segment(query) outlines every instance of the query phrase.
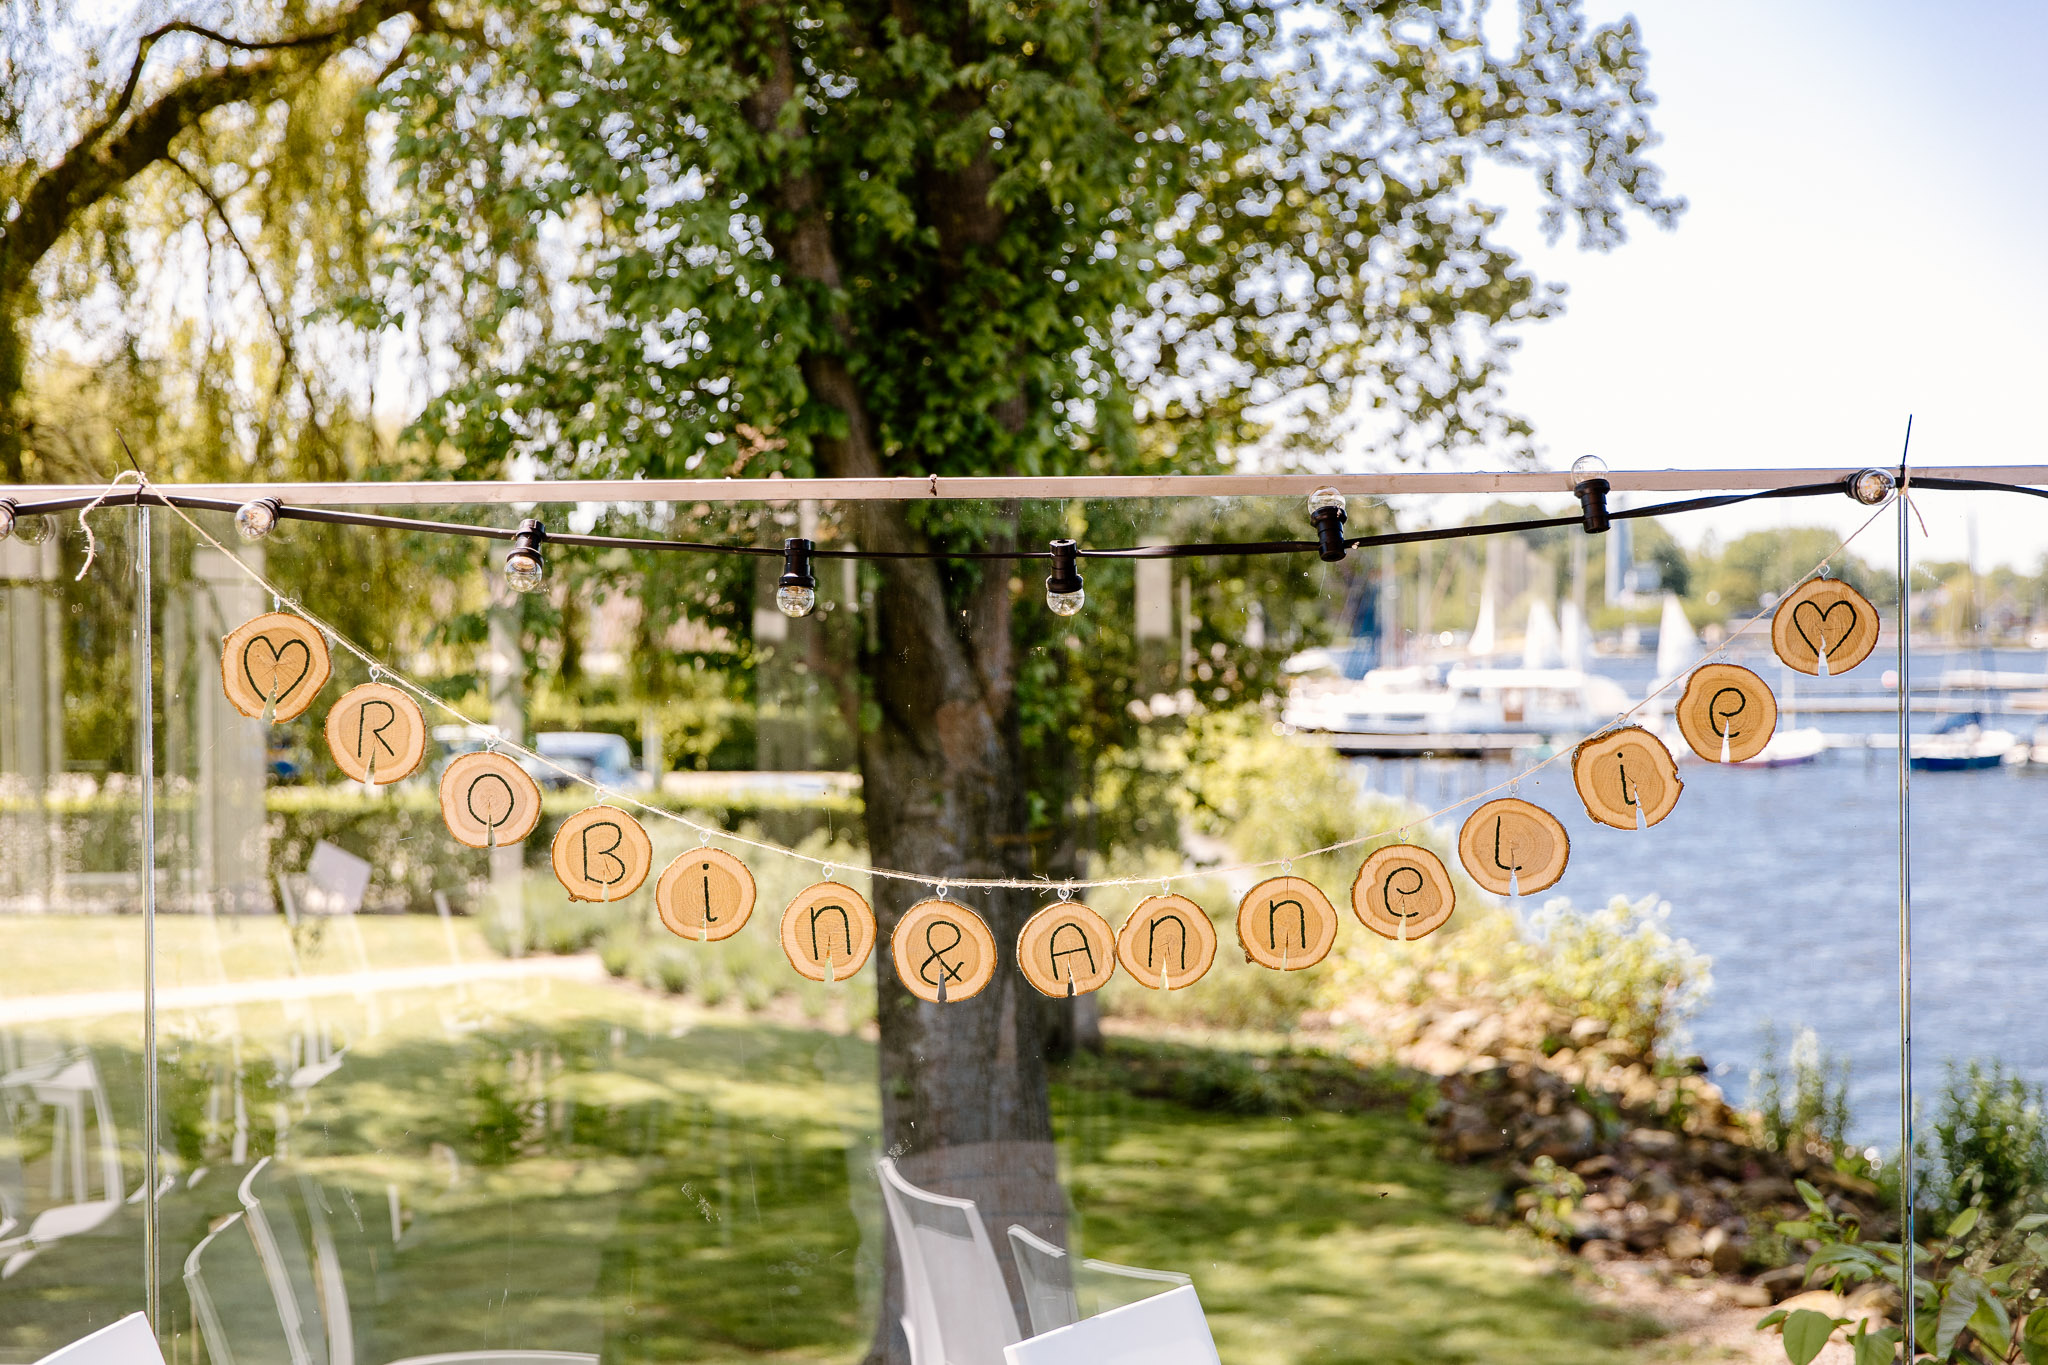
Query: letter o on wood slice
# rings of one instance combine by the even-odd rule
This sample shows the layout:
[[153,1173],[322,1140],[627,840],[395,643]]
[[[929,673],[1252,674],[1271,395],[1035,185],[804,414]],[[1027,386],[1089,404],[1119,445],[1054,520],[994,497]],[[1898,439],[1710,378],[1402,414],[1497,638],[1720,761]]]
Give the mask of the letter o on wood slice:
[[396,782],[416,771],[424,755],[427,733],[426,722],[418,704],[402,690],[382,683],[368,683],[349,690],[331,709],[325,721],[325,736],[334,762],[352,780],[382,785]]
[[602,804],[579,812],[564,822],[557,832],[550,851],[554,872],[572,901],[617,901],[631,894],[643,884],[651,869],[652,844],[642,825],[627,812]]
[[1482,888],[1497,895],[1531,894],[1548,889],[1562,877],[1569,858],[1569,837],[1563,825],[1546,810],[1519,798],[1503,798],[1487,802],[1474,811],[1461,828],[1458,843],[1459,858],[1468,875]]
[[664,925],[679,937],[701,941],[718,941],[732,936],[746,925],[756,900],[756,884],[748,867],[734,855],[712,847],[698,847],[674,859],[658,879],[655,897],[657,911]]
[[275,612],[259,616],[234,629],[223,641],[222,674],[226,698],[245,716],[261,717],[269,707],[274,720],[289,721],[303,713],[328,680],[332,666],[325,637],[310,622],[294,614]]
[[897,923],[890,944],[898,978],[917,999],[933,1003],[956,1003],[979,994],[993,977],[997,962],[996,941],[986,923],[966,907],[947,900],[931,899],[914,904]]
[[1765,747],[1774,732],[1778,710],[1773,692],[1762,678],[1749,669],[1726,663],[1709,663],[1694,671],[1674,711],[1682,736],[1697,755],[1710,762],[1722,762],[1725,742],[1727,762],[1740,762],[1753,758]]
[[1672,756],[1662,742],[1643,728],[1629,725],[1583,741],[1573,753],[1573,779],[1592,819],[1625,831],[1637,829],[1639,811],[1644,825],[1659,824],[1677,804],[1682,788]]
[[1052,904],[1033,915],[1020,930],[1017,945],[1018,965],[1026,979],[1044,995],[1060,997],[1085,994],[1098,990],[1114,974],[1117,956],[1116,933],[1101,915],[1083,903],[1069,901]]
[[1298,970],[1318,964],[1328,955],[1337,935],[1339,917],[1332,903],[1311,881],[1290,875],[1267,880],[1255,886],[1242,898],[1237,915],[1237,935],[1247,961],[1276,970]]
[[541,791],[531,776],[513,759],[493,751],[460,755],[444,771],[440,785],[440,803],[445,823],[456,840],[472,847],[504,846],[519,842],[534,830],[541,813]]
[[1217,946],[1216,932],[1207,912],[1189,898],[1178,895],[1160,895],[1143,899],[1123,924],[1118,937],[1118,957],[1125,970],[1148,989],[1180,990],[1200,979],[1212,966]]
[[1366,927],[1388,938],[1406,942],[1427,935],[1447,922],[1455,907],[1455,891],[1445,866],[1431,851],[1415,845],[1395,844],[1378,849],[1363,862],[1352,888],[1353,911]]
[[877,933],[874,913],[865,898],[851,888],[829,880],[807,887],[791,903],[783,915],[780,933],[782,946],[795,971],[813,981],[844,981],[862,969],[874,948]]
[[1877,643],[1880,625],[1877,610],[1859,591],[1839,579],[1813,578],[1792,591],[1777,605],[1772,622],[1772,641],[1775,652],[1786,665],[1809,675],[1821,675],[1820,658],[1825,651],[1829,676],[1848,672],[1867,658]]

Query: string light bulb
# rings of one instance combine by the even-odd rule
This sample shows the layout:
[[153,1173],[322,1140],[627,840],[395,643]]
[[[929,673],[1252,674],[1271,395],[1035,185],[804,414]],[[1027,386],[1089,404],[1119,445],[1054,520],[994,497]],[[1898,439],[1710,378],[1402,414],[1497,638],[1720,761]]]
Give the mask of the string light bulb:
[[1884,469],[1868,468],[1850,477],[1847,481],[1847,491],[1854,500],[1865,505],[1874,506],[1883,503],[1891,494],[1895,485],[1893,477]]
[[1346,519],[1346,500],[1344,495],[1334,488],[1325,487],[1316,490],[1311,494],[1309,519],[1317,534],[1319,558],[1326,562],[1336,562],[1345,558],[1346,550],[1343,532]]
[[1059,616],[1072,617],[1081,611],[1086,601],[1083,579],[1078,570],[1078,551],[1075,540],[1057,539],[1050,543],[1053,572],[1046,578],[1046,602],[1049,609]]
[[279,498],[273,496],[255,499],[241,505],[234,517],[236,529],[241,539],[247,542],[260,541],[274,531],[280,516],[282,504]]
[[776,593],[776,606],[788,618],[802,618],[811,614],[816,604],[816,586],[812,563],[813,542],[805,538],[787,538],[784,543],[785,565]]
[[546,565],[543,547],[546,537],[543,523],[537,519],[529,518],[522,521],[503,562],[505,583],[515,592],[529,593],[540,589],[544,582]]
[[1582,526],[1587,534],[1597,534],[1609,529],[1611,519],[1605,500],[1610,489],[1605,462],[1598,456],[1589,454],[1578,458],[1571,466],[1572,490],[1582,506]]
[[16,500],[9,498],[0,498],[0,542],[13,535],[17,525]]

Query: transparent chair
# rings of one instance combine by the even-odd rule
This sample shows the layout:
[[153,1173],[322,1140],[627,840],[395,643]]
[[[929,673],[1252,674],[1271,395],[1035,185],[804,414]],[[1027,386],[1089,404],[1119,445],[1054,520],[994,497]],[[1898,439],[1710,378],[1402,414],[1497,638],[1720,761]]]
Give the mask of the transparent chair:
[[903,1323],[914,1365],[1003,1365],[1003,1349],[1021,1339],[1010,1295],[992,1244],[973,1201],[935,1194],[911,1184],[900,1175],[893,1160],[884,1157],[875,1163],[904,1275],[906,1307]]
[[145,1315],[137,1311],[42,1358],[36,1365],[163,1365],[161,1348]]
[[1108,1311],[1193,1283],[1187,1274],[1128,1266],[1091,1258],[1082,1260],[1077,1274],[1065,1250],[1014,1223],[1008,1230],[1013,1259],[1022,1280],[1034,1336],[1074,1323],[1083,1317]]
[[270,1274],[259,1251],[246,1212],[236,1212],[198,1243],[186,1259],[183,1275],[195,1318],[211,1365],[314,1365],[285,1319],[282,1306],[273,1291]]
[[1184,1285],[1005,1348],[1005,1365],[1221,1365],[1195,1290]]
[[101,1073],[89,1051],[79,1049],[15,1069],[0,1077],[0,1091],[24,1095],[52,1111],[49,1196],[55,1203],[35,1216],[24,1233],[0,1243],[0,1279],[11,1278],[43,1249],[60,1240],[94,1230],[120,1210],[126,1194],[118,1139]]

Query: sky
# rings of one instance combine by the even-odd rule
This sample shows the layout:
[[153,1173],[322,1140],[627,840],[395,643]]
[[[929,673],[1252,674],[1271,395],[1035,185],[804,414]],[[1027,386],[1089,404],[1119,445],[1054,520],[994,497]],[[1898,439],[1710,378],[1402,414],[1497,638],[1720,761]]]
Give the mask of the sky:
[[[1614,469],[1896,464],[1909,413],[1915,464],[2048,464],[2042,412],[2048,357],[2048,129],[2038,105],[2039,69],[2048,55],[2048,5],[1988,1],[1929,8],[1887,0],[1654,0],[1632,5],[1588,0],[1596,21],[1633,13],[1644,28],[1666,186],[1691,204],[1670,233],[1636,218],[1628,244],[1607,255],[1544,246],[1523,196],[1498,176],[1481,196],[1510,206],[1506,233],[1543,277],[1570,285],[1564,316],[1526,329],[1505,387],[1509,403],[1531,418],[1549,468],[1594,452]],[[1963,559],[1975,514],[1979,563],[2035,568],[2048,547],[2048,504],[2016,495],[1929,493],[1918,501],[1929,530],[1912,534],[1915,558]],[[1846,532],[1867,517],[1844,497],[1670,523],[1685,542],[1776,524],[1831,524]],[[1888,518],[1858,539],[1858,552],[1889,562],[1895,537]]]

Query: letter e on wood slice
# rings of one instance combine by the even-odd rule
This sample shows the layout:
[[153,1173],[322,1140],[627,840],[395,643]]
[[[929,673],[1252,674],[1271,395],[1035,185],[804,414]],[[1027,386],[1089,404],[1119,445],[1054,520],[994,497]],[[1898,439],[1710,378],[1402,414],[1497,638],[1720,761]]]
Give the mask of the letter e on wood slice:
[[1415,845],[1394,844],[1379,849],[1364,860],[1351,888],[1354,912],[1366,927],[1387,938],[1406,941],[1425,936],[1446,924],[1455,907],[1455,891],[1445,866],[1431,851]]

